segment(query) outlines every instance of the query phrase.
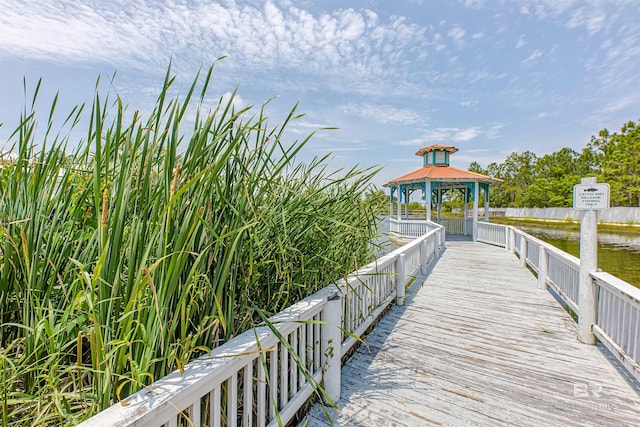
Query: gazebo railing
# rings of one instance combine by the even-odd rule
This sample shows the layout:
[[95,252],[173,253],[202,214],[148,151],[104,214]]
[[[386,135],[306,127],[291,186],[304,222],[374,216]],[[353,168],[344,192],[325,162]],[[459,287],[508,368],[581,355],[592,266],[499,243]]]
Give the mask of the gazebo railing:
[[447,234],[465,234],[465,221],[466,223],[466,234],[471,236],[473,229],[473,220],[460,218],[441,218],[439,222],[429,221],[425,219],[420,220],[414,219],[403,219],[399,220],[395,218],[390,218],[390,233],[391,237],[402,238],[415,238],[435,229],[440,225],[444,227],[443,231]]
[[423,235],[429,232],[440,228],[440,226],[435,222],[423,220],[399,220],[395,218],[390,218],[390,235],[393,237],[404,237],[415,238]]

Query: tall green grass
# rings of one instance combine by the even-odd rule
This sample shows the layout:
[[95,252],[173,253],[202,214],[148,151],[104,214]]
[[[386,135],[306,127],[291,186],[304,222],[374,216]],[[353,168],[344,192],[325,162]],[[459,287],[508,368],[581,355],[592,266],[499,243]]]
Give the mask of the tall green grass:
[[[204,105],[213,68],[196,77],[182,98],[168,96],[174,80],[169,69],[154,108],[146,118],[137,112],[127,114],[122,99],[103,96],[98,85],[90,112],[77,107],[66,118],[67,134],[53,134],[57,99],[53,100],[44,132],[37,132],[36,102],[39,84],[12,138],[18,161],[0,166],[0,397],[2,404],[1,425],[73,425],[174,370],[260,321],[260,316],[274,313],[355,269],[371,257],[371,242],[377,233],[375,213],[363,198],[375,169],[330,170],[326,156],[304,164],[295,159],[308,140],[289,141],[284,129],[298,117],[295,106],[282,124],[270,127],[263,108],[234,111],[232,98],[209,109]],[[76,133],[83,114],[91,114],[85,138],[70,145],[68,135]],[[185,130],[185,114],[196,108],[195,127]]]

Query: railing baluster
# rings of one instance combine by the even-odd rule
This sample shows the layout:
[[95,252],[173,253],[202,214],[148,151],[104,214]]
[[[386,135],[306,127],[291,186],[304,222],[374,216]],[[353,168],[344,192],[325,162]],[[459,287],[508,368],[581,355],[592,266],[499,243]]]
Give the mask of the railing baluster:
[[298,376],[299,383],[298,384],[298,388],[303,387],[306,381],[305,379],[304,372],[307,367],[307,360],[306,362],[307,350],[306,340],[307,324],[301,324],[299,331],[299,343],[298,352],[300,360],[300,365],[298,371],[299,371]]
[[280,358],[280,407],[284,407],[288,401],[288,395],[289,373],[289,352],[287,348],[283,345],[281,345]]
[[268,399],[266,393],[266,379],[265,364],[267,363],[266,358],[266,354],[262,353],[257,362],[257,380],[256,415],[257,418],[256,423],[258,427],[264,427],[266,424],[266,407]]
[[248,427],[252,426],[253,422],[253,362],[250,362],[245,366],[244,371],[243,398],[243,426]]
[[237,427],[238,407],[238,373],[236,370],[227,381],[228,385],[227,413],[227,425],[230,427]]
[[189,413],[191,422],[193,423],[193,427],[201,427],[201,400],[200,398],[195,402],[194,402],[190,408]]
[[[314,323],[314,335],[313,339],[314,347],[314,372],[319,369],[320,369],[321,365],[321,341],[320,343],[321,335],[321,327],[320,323]],[[315,317],[316,322],[320,322],[320,314]]]
[[640,361],[640,342],[639,344],[640,338],[640,311],[635,310],[635,321],[632,330],[636,332],[633,337],[633,342],[630,348],[630,353],[634,361]]
[[210,427],[221,427],[221,388],[219,384],[214,386],[213,390],[210,393]]
[[341,375],[341,332],[339,328],[342,316],[341,309],[341,296],[337,291],[334,296],[330,297],[323,309],[322,316],[323,323],[321,332],[322,336],[321,342],[322,348],[324,376],[323,376],[324,388],[329,398],[336,402],[340,399]]
[[278,409],[278,388],[279,374],[278,370],[279,364],[278,365],[279,357],[279,346],[276,346],[274,350],[270,352],[269,357],[269,361],[270,363],[268,375],[270,395],[269,402],[269,419],[272,420],[276,419],[276,413]]
[[[297,392],[298,388],[298,374],[299,368],[295,359],[294,354],[290,352],[289,356],[290,356],[289,364],[290,368],[290,385],[289,383],[290,395],[293,396]],[[294,352],[299,351],[299,339],[298,337],[299,327],[292,332],[290,336],[290,345]]]

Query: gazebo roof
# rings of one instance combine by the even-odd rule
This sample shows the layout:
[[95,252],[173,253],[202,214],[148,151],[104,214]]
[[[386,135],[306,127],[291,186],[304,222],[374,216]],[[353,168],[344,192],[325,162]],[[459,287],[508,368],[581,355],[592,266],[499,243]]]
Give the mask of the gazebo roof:
[[416,153],[417,156],[423,156],[426,152],[438,150],[441,151],[446,151],[452,154],[458,151],[457,147],[447,145],[439,144],[435,144],[430,146],[419,149]]
[[394,179],[383,185],[388,187],[400,184],[406,184],[419,182],[421,183],[427,180],[439,182],[462,182],[477,181],[489,184],[496,184],[502,182],[501,180],[481,174],[461,169],[451,166],[429,165]]

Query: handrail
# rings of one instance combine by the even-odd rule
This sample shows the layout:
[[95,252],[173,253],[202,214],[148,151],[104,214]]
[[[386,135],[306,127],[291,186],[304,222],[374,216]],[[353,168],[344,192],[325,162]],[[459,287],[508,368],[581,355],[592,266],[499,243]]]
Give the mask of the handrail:
[[467,234],[471,234],[473,220],[462,218],[441,218],[439,224],[432,221],[427,221],[424,219],[403,219],[399,220],[395,218],[389,217],[390,233],[392,237],[404,238],[419,237],[427,232],[435,229],[439,226],[444,226],[447,234],[464,234],[465,230],[465,221]]
[[389,233],[391,237],[403,237],[416,238],[435,230],[441,230],[444,239],[444,234],[445,232],[443,227],[435,222],[423,220],[414,220],[408,219],[398,220],[395,218],[389,218]]
[[591,274],[598,289],[597,312],[597,320],[592,329],[594,334],[621,362],[636,378],[640,379],[640,289],[634,287],[628,283],[610,274],[603,272],[595,272]]
[[[240,421],[242,425],[270,425],[287,424],[315,392],[329,402],[339,399],[341,359],[393,301],[403,305],[407,277],[425,271],[428,265],[438,258],[444,247],[443,227],[431,223],[432,230],[351,274],[346,278],[324,288],[270,318],[268,323],[245,332],[185,366],[183,372],[176,371],[127,398],[124,402],[115,404],[86,421],[80,426],[157,426],[200,425],[205,422],[213,426],[220,425],[225,419],[231,426]],[[320,392],[318,386],[322,382],[324,392]]]
[[[598,271],[590,273],[591,280],[596,287],[595,295],[597,307],[596,323],[592,327],[593,333],[629,371],[635,377],[640,380],[640,289],[610,274]],[[522,266],[526,265],[536,272],[541,287],[550,287],[563,303],[568,306],[579,318],[580,314],[579,299],[579,279],[580,259],[561,250],[514,227],[498,224],[478,223],[478,240],[484,242],[504,247],[519,258]]]

